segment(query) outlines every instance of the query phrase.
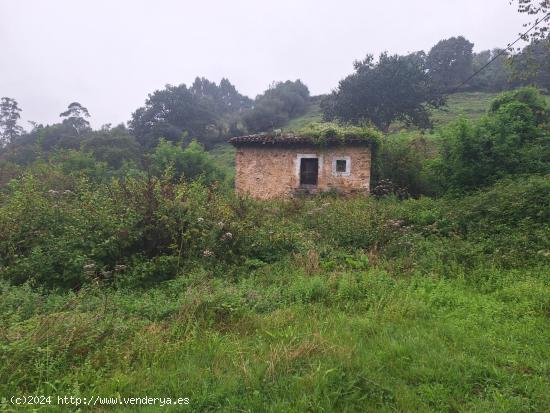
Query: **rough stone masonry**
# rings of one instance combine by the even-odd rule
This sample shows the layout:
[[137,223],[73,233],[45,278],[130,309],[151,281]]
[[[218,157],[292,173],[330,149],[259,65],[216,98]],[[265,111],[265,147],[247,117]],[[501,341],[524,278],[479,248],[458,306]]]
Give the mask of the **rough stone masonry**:
[[235,185],[237,193],[241,195],[248,195],[257,199],[268,199],[295,196],[302,193],[317,193],[333,190],[340,194],[369,193],[371,169],[371,150],[369,144],[358,139],[336,140],[325,141],[321,144],[310,138],[290,134],[282,135],[273,135],[262,134],[237,137],[229,140],[236,148],[236,170]]

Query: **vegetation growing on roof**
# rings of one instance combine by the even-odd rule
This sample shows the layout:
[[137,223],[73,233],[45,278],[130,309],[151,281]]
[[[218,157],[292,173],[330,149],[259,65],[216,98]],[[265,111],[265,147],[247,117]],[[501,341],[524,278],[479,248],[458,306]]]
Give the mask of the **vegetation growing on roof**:
[[375,146],[380,143],[383,135],[380,131],[372,127],[347,125],[334,123],[335,122],[315,122],[293,132],[298,136],[300,136],[314,139],[320,144],[334,139],[341,140],[343,143],[351,140],[356,141],[365,141]]

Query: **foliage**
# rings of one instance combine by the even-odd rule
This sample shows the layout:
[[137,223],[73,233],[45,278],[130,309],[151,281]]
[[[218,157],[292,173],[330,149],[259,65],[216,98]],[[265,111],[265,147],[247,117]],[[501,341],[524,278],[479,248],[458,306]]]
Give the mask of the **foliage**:
[[223,176],[225,176],[225,180],[224,184],[226,188],[233,188],[234,179],[235,175],[235,153],[236,151],[234,146],[226,143],[227,144],[218,145],[208,152],[212,158],[213,163],[222,171]]
[[[0,198],[0,246],[13,245],[20,257],[2,251],[2,275],[23,274],[21,262],[32,263],[28,248],[43,246],[42,256],[35,263],[37,272],[49,268],[51,260],[76,272],[79,254],[96,254],[94,263],[84,260],[89,279],[78,291],[46,290],[50,277],[19,285],[0,280],[0,397],[21,392],[25,394],[124,397],[147,394],[190,398],[191,408],[202,411],[224,410],[228,405],[251,411],[447,411],[461,405],[472,411],[546,411],[550,406],[546,368],[550,302],[549,239],[550,184],[547,176],[503,182],[490,189],[460,198],[406,200],[362,198],[342,199],[328,197],[276,203],[227,198],[199,184],[187,185],[137,179],[96,187],[78,180],[72,195],[44,195],[49,184],[28,176],[12,184],[9,198]],[[123,247],[124,257],[114,256],[115,267],[102,266],[109,255]],[[165,411],[180,411],[182,406],[165,406]],[[247,259],[232,261],[229,251]],[[63,213],[53,221],[57,204]],[[80,238],[89,243],[86,249],[79,247]],[[61,181],[50,169],[51,182]]]
[[526,46],[522,51],[511,58],[511,66],[515,80],[518,83],[535,85],[550,92],[550,38],[542,40],[535,41]]
[[355,62],[355,73],[347,77],[339,83],[338,89],[326,98],[321,104],[325,120],[331,120],[336,119],[356,124],[367,121],[371,122],[383,131],[387,132],[391,122],[398,120],[424,128],[431,126],[428,106],[433,108],[441,106],[444,102],[443,96],[437,92],[431,82],[426,70],[426,57],[422,51],[405,56],[381,54],[377,62],[370,54],[362,61]]
[[209,250],[219,262],[223,262],[222,257],[232,257],[232,246],[235,241],[230,233],[231,226],[227,219],[226,202],[216,202],[219,197],[201,185],[180,183],[176,185],[162,179],[151,177],[128,178],[122,181],[114,180],[108,184],[93,184],[79,176],[55,179],[63,170],[50,167],[47,171],[49,179],[43,182],[36,176],[28,174],[22,178],[11,182],[7,193],[0,202],[0,276],[14,283],[20,283],[30,280],[49,287],[64,287],[77,288],[95,279],[102,280],[117,279],[130,262],[135,264],[158,255],[173,254],[176,262],[182,265],[193,257],[200,258]]
[[183,84],[176,86],[167,85],[164,90],[158,90],[148,96],[144,107],[140,107],[132,114],[132,118],[129,124],[131,132],[135,135],[138,142],[146,148],[154,148],[161,137],[173,142],[177,142],[187,135],[194,137],[207,146],[211,146],[223,139],[225,133],[237,128],[235,120],[228,125],[222,120],[232,113],[237,113],[249,107],[250,103],[249,99],[238,93],[233,85],[226,79],[222,79],[219,86],[203,78],[197,78],[190,88]]
[[19,108],[16,100],[4,96],[0,101],[0,148],[1,148],[15,141],[23,132],[23,128],[18,123],[20,116],[21,109]]
[[50,125],[35,124],[32,130],[28,133],[21,136],[14,142],[4,149],[3,158],[16,162],[21,165],[28,165],[35,161],[43,155],[48,155],[58,150],[71,149],[79,149],[82,142],[91,130],[89,129],[81,129],[79,134],[71,122],[65,121],[62,123],[58,123]]
[[130,129],[141,145],[150,148],[155,147],[161,137],[174,142],[180,141],[184,134],[201,137],[206,135],[207,127],[215,123],[215,117],[213,113],[209,112],[207,106],[203,103],[198,101],[184,84],[183,84],[178,86],[167,85],[164,90],[158,90],[149,96],[144,107],[139,108],[132,114],[132,118],[129,123]]
[[91,153],[94,159],[100,162],[105,162],[112,170],[118,170],[126,164],[139,164],[141,151],[135,139],[122,123],[114,128],[105,127],[98,131],[94,131],[83,140],[81,147],[83,151]]
[[237,111],[239,112],[251,107],[252,103],[251,99],[239,93],[236,89],[234,85],[230,83],[228,79],[222,78],[218,86],[204,77],[201,78],[197,77],[192,85],[189,89],[191,93],[207,106],[211,107],[210,111],[214,113],[222,115],[228,113]]
[[347,139],[356,139],[371,143],[374,148],[382,141],[382,134],[374,128],[362,126],[339,124],[332,122],[314,122],[304,126],[300,129],[295,131],[296,134],[300,136],[313,138],[317,140],[321,143],[327,139],[335,139],[340,140],[343,142]]
[[536,21],[524,25],[530,27],[537,23],[541,22],[542,24],[537,27],[529,34],[527,36],[523,35],[524,40],[530,39],[537,41],[548,37],[550,21],[550,16],[547,15],[550,13],[550,5],[548,0],[517,0],[518,13],[524,13],[531,16],[536,16]]
[[472,72],[477,72],[482,70],[463,87],[470,90],[495,92],[510,89],[514,84],[511,79],[512,77],[512,69],[511,64],[517,58],[510,59],[509,53],[499,49],[480,51],[479,53],[473,53],[472,66]]
[[294,81],[278,82],[273,84],[262,94],[256,97],[253,108],[243,116],[243,120],[249,132],[259,132],[271,130],[282,126],[291,119],[304,114],[309,104],[310,93],[308,87],[299,80]]
[[442,185],[448,189],[467,190],[491,184],[505,176],[514,174],[547,173],[548,169],[550,130],[547,103],[534,88],[525,88],[503,94],[494,100],[486,117],[475,124],[462,119],[442,131],[443,141],[443,149],[440,163],[435,166],[441,177]]
[[426,66],[431,82],[438,88],[442,90],[449,90],[459,86],[460,83],[468,78],[472,72],[472,66],[473,58],[472,51],[474,45],[462,36],[459,36],[439,41],[436,45],[432,47],[426,58]]
[[63,120],[62,123],[69,126],[71,129],[72,127],[78,136],[83,132],[90,130],[90,125],[86,118],[90,117],[89,111],[78,102],[74,102],[69,104],[67,110],[61,113],[60,116]]
[[374,178],[374,193],[380,195],[397,194],[402,198],[410,196],[417,197],[421,195],[428,195],[433,194],[434,190],[426,163],[437,156],[438,149],[432,138],[422,135],[392,134],[383,140],[376,154],[373,170]]
[[184,178],[188,180],[191,180],[200,178],[203,183],[210,184],[216,181],[220,181],[224,178],[222,170],[217,167],[209,153],[205,152],[202,146],[196,140],[192,140],[184,149],[181,145],[171,143],[161,138],[160,142],[151,156],[152,166],[157,174],[161,175],[170,168],[172,168],[171,172],[176,179]]
[[60,168],[64,175],[73,176],[80,176],[89,178],[95,180],[101,180],[108,177],[107,166],[104,162],[97,162],[90,153],[70,149],[56,151],[50,158],[50,163],[54,164]]

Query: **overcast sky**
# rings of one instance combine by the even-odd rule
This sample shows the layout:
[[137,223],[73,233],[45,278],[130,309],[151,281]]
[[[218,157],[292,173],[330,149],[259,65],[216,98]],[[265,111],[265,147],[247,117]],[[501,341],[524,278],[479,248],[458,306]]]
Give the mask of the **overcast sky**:
[[192,83],[197,75],[217,82],[226,76],[239,91],[252,97],[266,89],[272,81],[301,78],[314,94],[326,93],[335,87],[340,79],[352,71],[352,62],[368,53],[377,54],[386,50],[392,53],[426,50],[441,39],[461,34],[474,43],[477,51],[506,45],[516,37],[526,19],[506,0],[216,0],[0,0],[0,95],[15,98],[23,110],[24,127],[28,127],[27,119],[48,124],[59,120],[58,116],[71,101],[78,101],[89,109],[93,126],[127,121],[134,110],[143,104],[147,94],[168,84]]

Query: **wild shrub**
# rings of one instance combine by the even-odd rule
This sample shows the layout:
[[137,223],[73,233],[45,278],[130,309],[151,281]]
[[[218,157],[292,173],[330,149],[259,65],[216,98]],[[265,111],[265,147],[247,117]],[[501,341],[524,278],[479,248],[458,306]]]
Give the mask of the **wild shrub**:
[[382,196],[395,194],[401,198],[405,198],[409,196],[417,197],[421,195],[428,195],[434,193],[426,163],[437,156],[437,147],[433,139],[427,138],[423,135],[411,136],[400,134],[394,134],[382,140],[374,158],[373,174],[375,175],[373,193]]
[[458,191],[471,190],[493,184],[504,177],[521,174],[546,174],[550,172],[550,141],[549,112],[546,102],[536,89],[525,88],[503,94],[494,101],[487,115],[475,124],[462,118],[441,131],[443,146],[440,161],[433,166],[440,177],[440,184],[444,189]]
[[134,211],[116,203],[105,191],[98,190],[84,179],[77,179],[72,182],[71,189],[53,189],[33,175],[26,175],[22,179],[11,182],[9,192],[0,206],[0,269],[2,276],[13,282],[20,283],[32,279],[46,286],[78,286],[103,271],[105,267],[112,267],[122,258],[124,250],[132,240],[133,235],[126,230],[137,223],[137,217]]
[[550,249],[550,176],[540,176],[521,177],[502,181],[486,191],[480,191],[467,197],[446,201],[447,215],[447,222],[451,224],[455,233],[484,247],[491,256],[498,257],[498,262],[504,263],[508,266],[513,266],[530,261],[543,261],[547,259],[545,255]]
[[163,255],[170,255],[175,258],[157,259],[158,269],[150,268],[152,264],[145,264],[149,269],[144,272],[158,281],[175,276],[176,269],[168,271],[167,262],[180,269],[189,260],[199,260],[204,263],[215,262],[230,263],[238,259],[236,251],[238,244],[237,234],[233,228],[232,211],[220,195],[199,184],[174,184],[167,179],[151,177],[130,178],[124,181],[114,180],[107,184],[94,184],[83,178],[74,178],[66,189],[52,189],[49,182],[41,182],[34,176],[29,174],[18,180],[12,181],[8,192],[0,202],[0,275],[16,283],[34,280],[49,287],[65,287],[76,288],[93,280],[112,280],[128,270],[128,265],[137,261],[134,257],[145,256],[148,260]]
[[223,171],[217,167],[211,156],[196,140],[192,140],[185,148],[178,144],[161,139],[151,156],[153,170],[157,175],[161,175],[169,170],[175,180],[183,178],[189,181],[199,179],[206,184],[210,184],[216,181],[223,181],[224,177]]

